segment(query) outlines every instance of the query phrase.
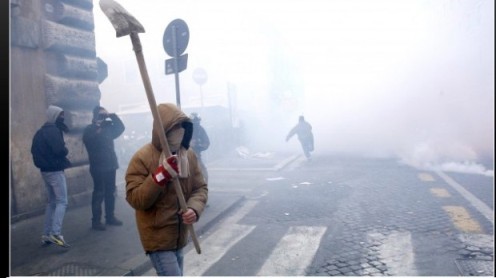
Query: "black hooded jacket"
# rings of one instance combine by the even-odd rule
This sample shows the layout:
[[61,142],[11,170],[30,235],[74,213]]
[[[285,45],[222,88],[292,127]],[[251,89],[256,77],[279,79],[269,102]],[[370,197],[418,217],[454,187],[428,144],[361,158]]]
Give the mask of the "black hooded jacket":
[[105,121],[99,126],[94,122],[86,127],[83,133],[83,142],[86,148],[88,154],[90,165],[90,171],[104,171],[115,170],[119,167],[116,153],[114,147],[114,139],[118,138],[124,131],[125,127],[122,121],[116,114],[113,113],[108,115],[111,121]]
[[63,111],[60,107],[50,106],[47,111],[48,120],[35,134],[32,141],[31,151],[34,163],[42,172],[50,172],[61,171],[71,166],[71,162],[67,159],[68,151],[65,145],[62,131],[57,126],[55,123],[58,116]]

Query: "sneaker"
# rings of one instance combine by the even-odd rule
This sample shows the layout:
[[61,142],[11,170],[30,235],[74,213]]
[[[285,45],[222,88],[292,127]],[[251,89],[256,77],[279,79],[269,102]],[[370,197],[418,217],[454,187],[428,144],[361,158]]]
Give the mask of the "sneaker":
[[69,248],[70,246],[70,245],[66,243],[62,235],[51,235],[49,238],[51,242],[57,245],[62,247]]
[[118,226],[122,226],[123,224],[123,222],[114,217],[115,218],[113,218],[106,220],[106,224],[109,225]]
[[51,238],[47,235],[42,235],[41,238],[41,242],[43,246],[51,244],[53,242],[49,239]]
[[106,229],[106,227],[100,222],[96,222],[92,224],[92,229],[94,230],[101,231],[105,231]]

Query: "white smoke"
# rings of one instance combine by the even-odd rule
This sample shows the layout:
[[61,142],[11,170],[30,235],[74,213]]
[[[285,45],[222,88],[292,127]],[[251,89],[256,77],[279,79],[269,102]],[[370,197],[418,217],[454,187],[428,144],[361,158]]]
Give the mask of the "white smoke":
[[[236,86],[238,116],[245,126],[245,138],[253,151],[277,151],[302,152],[296,137],[285,143],[285,136],[301,114],[313,127],[315,138],[315,155],[341,153],[367,156],[392,157],[414,166],[485,175],[492,175],[494,143],[494,0],[431,1],[413,0],[397,0],[313,1],[297,0],[282,4],[278,1],[265,1],[261,10],[258,2],[211,0],[198,2],[150,0],[145,1],[119,0],[120,4],[135,16],[145,27],[146,33],[140,35],[157,102],[175,102],[173,75],[164,76],[164,60],[168,58],[162,47],[163,32],[168,23],[180,17],[189,25],[188,68],[179,75],[184,106],[193,98],[199,99],[201,89],[205,103],[219,102],[213,96],[226,96],[228,84]],[[147,102],[129,39],[115,37],[115,32],[101,11],[95,8],[95,27],[97,54],[108,64],[109,76],[101,85],[103,106],[116,110],[119,104]],[[191,79],[192,73],[196,67],[205,68],[209,80],[201,88]]]

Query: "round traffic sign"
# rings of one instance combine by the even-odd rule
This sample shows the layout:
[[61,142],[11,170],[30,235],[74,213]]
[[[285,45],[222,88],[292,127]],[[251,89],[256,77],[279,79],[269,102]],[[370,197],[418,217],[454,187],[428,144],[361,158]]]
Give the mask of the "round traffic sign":
[[[175,19],[169,23],[164,32],[163,39],[163,43],[164,49],[167,54],[172,57],[177,57],[184,53],[189,41],[189,30],[187,25],[184,20],[180,19]],[[176,45],[174,46],[174,32],[175,36]],[[173,51],[175,47],[176,51]]]
[[201,85],[205,84],[208,78],[207,79],[207,75],[206,71],[202,68],[196,68],[193,73],[193,79],[197,84],[201,86]]

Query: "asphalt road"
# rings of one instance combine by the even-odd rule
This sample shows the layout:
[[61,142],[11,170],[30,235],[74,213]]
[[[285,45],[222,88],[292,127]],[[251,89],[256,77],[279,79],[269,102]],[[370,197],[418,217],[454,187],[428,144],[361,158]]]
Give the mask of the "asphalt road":
[[[203,256],[198,256],[191,248],[185,254],[185,275],[194,276],[381,276],[493,276],[494,244],[494,177],[452,173],[440,173],[413,168],[394,160],[351,157],[316,156],[311,163],[299,158],[283,169],[273,169],[253,168],[247,171],[210,167],[210,183],[224,185],[216,188],[220,191],[242,193],[246,198],[203,234],[201,241]],[[151,269],[142,276],[155,276],[155,270]]]

